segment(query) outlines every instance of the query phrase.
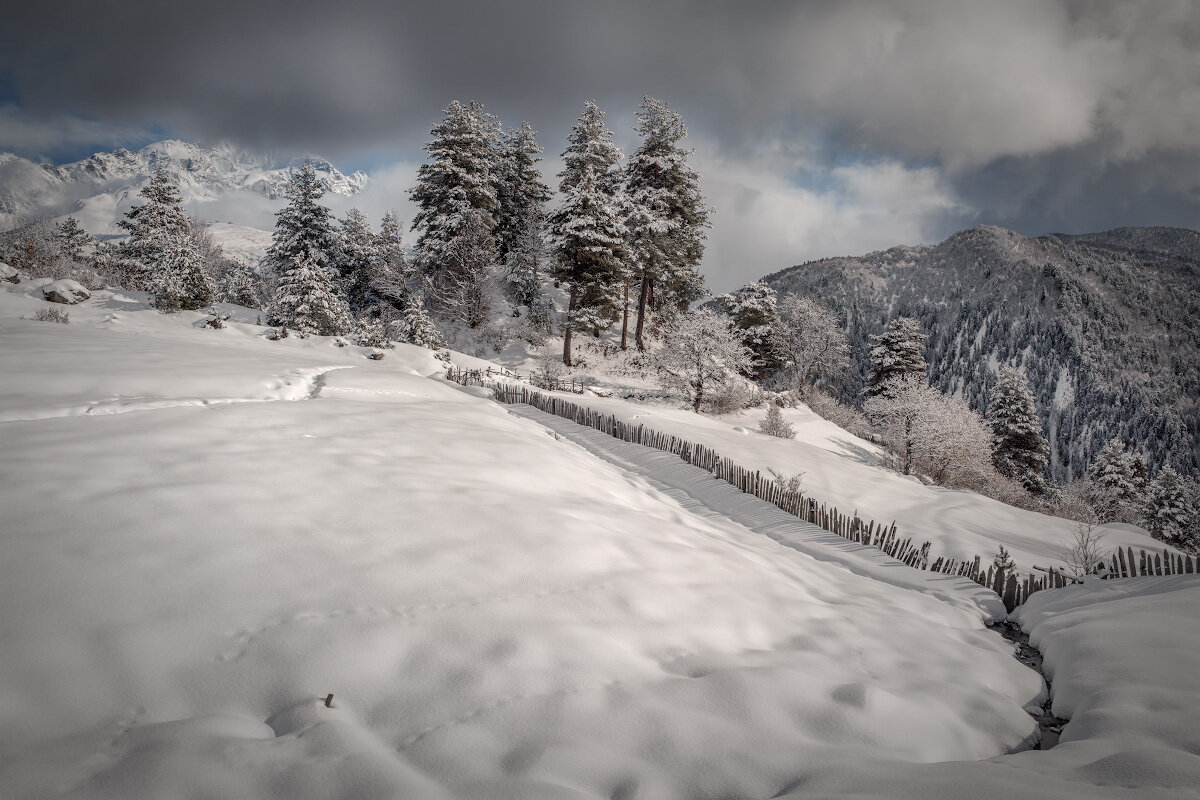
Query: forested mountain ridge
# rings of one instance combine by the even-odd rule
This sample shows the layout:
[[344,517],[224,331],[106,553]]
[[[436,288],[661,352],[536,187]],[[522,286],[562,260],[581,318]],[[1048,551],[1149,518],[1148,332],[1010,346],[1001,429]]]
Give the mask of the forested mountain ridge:
[[1051,446],[1051,472],[1058,481],[1080,475],[1109,438],[1118,437],[1145,454],[1153,470],[1168,462],[1194,475],[1200,455],[1200,232],[1174,228],[1123,228],[1096,234],[1028,237],[994,226],[980,226],[956,233],[938,245],[893,248],[857,257],[823,259],[783,270],[764,278],[781,295],[795,292],[813,295],[837,311],[845,321],[853,352],[853,368],[840,389],[843,399],[856,400],[865,382],[871,336],[881,332],[889,319],[903,315],[916,317],[929,337],[925,351],[932,383],[947,392],[963,392],[974,409],[984,412],[1001,363],[1020,363],[1027,372]]

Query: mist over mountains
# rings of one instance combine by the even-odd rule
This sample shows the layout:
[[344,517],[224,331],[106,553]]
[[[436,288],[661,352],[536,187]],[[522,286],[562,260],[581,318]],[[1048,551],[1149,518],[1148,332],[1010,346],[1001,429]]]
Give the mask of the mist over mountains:
[[858,257],[822,259],[783,270],[764,279],[781,294],[799,292],[817,297],[843,315],[854,354],[852,373],[839,389],[844,400],[856,400],[865,382],[871,336],[880,332],[892,317],[905,315],[917,318],[929,337],[925,347],[931,382],[945,391],[965,394],[973,408],[984,412],[1001,363],[1021,364],[1028,374],[1052,448],[1051,473],[1059,481],[1080,475],[1107,440],[1115,436],[1145,453],[1153,469],[1169,463],[1194,474],[1200,457],[1200,233],[1188,229],[1157,227],[1122,228],[1095,234],[1028,237],[993,226],[980,226],[956,233],[937,245],[896,247]]
[[10,228],[35,217],[61,217],[71,213],[92,235],[118,234],[115,224],[135,202],[138,191],[159,167],[176,173],[184,205],[191,213],[204,218],[219,205],[226,211],[240,200],[276,199],[291,175],[305,163],[311,164],[333,193],[352,197],[363,189],[369,178],[361,170],[346,176],[328,161],[320,157],[272,158],[257,156],[227,144],[207,147],[176,140],[165,140],[134,151],[123,149],[99,153],[79,161],[58,166],[35,163],[10,153],[0,153],[0,230]]

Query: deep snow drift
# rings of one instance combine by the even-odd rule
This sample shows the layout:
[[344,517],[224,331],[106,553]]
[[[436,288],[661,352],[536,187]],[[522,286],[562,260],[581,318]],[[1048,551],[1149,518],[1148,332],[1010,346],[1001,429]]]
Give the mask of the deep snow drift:
[[[917,797],[957,786],[983,797],[1052,786],[1048,794],[1124,797],[1121,781],[1088,765],[1113,757],[1126,735],[1093,723],[1052,751],[1002,755],[1026,742],[1035,726],[1023,707],[1040,702],[1043,686],[982,623],[996,603],[967,581],[919,573],[802,524],[774,537],[754,505],[731,509],[651,453],[604,452],[580,436],[439,380],[443,365],[428,351],[400,345],[378,363],[326,339],[267,341],[253,324],[206,330],[201,314],[163,315],[145,308],[142,297],[100,292],[72,310],[69,326],[35,321],[37,281],[0,291],[0,519],[0,782],[6,797],[267,797],[690,798],[900,794]],[[1174,728],[1120,764],[1147,796],[1180,796],[1200,780],[1189,720],[1200,708],[1196,693],[1178,692]],[[1072,680],[1071,712],[1112,709],[1132,683],[1128,662],[1075,645],[1046,622],[1033,621],[1056,675],[1072,674],[1084,654],[1101,662],[1100,681]],[[1182,672],[1197,653],[1172,643],[1197,641],[1195,617],[1181,611],[1130,629]],[[1194,607],[1196,583],[1187,575],[1165,588],[1179,608]],[[1139,731],[1153,728],[1159,695],[1137,693]],[[1112,637],[1109,615],[1082,615],[1077,630]]]

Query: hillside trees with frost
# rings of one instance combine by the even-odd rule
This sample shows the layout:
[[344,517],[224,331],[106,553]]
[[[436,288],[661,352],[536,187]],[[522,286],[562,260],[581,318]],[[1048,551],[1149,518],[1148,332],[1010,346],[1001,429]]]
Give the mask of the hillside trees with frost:
[[969,408],[962,399],[948,396],[927,384],[924,377],[911,372],[890,379],[882,391],[867,400],[863,410],[881,432],[887,446],[897,459],[900,470],[905,474],[922,474],[943,486],[989,491],[994,471],[990,461],[991,434],[981,417]]
[[629,235],[635,284],[638,288],[637,319],[635,338],[639,350],[644,349],[645,324],[650,310],[669,307],[681,312],[703,296],[703,279],[697,271],[704,252],[710,213],[700,189],[699,174],[687,163],[692,151],[681,146],[688,133],[681,116],[664,101],[644,96],[634,129],[642,136],[642,142],[630,157],[626,169],[626,189],[630,203]]
[[779,301],[770,343],[785,380],[792,388],[805,392],[815,384],[836,379],[849,369],[850,347],[845,331],[837,317],[813,298],[797,294],[789,294]]
[[94,247],[95,241],[92,236],[85,231],[74,217],[69,215],[66,219],[59,223],[55,234],[61,255],[70,262],[76,265],[85,263],[87,253]]
[[1101,522],[1116,522],[1137,523],[1142,519],[1143,497],[1147,487],[1147,470],[1144,458],[1138,453],[1128,452],[1122,440],[1114,437],[1107,442],[1091,463],[1088,473],[1089,482],[1085,489],[1085,496]]
[[1141,509],[1145,526],[1154,537],[1187,552],[1200,553],[1200,517],[1195,503],[1197,493],[1195,482],[1181,475],[1171,466],[1164,466],[1146,487]]
[[664,345],[653,353],[652,360],[667,388],[683,391],[688,398],[694,411],[699,413],[703,404],[732,381],[742,381],[740,374],[751,369],[753,360],[751,352],[742,342],[729,317],[709,309],[701,309],[674,317],[663,333]]

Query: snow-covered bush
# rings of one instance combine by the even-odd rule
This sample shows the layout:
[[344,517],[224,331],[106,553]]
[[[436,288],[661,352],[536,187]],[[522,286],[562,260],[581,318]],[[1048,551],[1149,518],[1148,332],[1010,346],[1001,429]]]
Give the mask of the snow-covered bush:
[[697,414],[704,405],[719,413],[744,408],[754,392],[747,387],[748,382],[738,374],[749,370],[752,359],[749,349],[742,343],[729,318],[707,308],[677,316],[663,334],[664,345],[655,352],[654,361],[665,387],[685,392]]
[[389,339],[386,325],[380,320],[363,319],[359,321],[355,334],[355,341],[359,346],[375,348],[384,348],[389,349],[394,348],[393,342]]
[[857,409],[839,401],[825,392],[815,388],[810,387],[801,394],[794,395],[820,417],[857,436],[869,439],[873,437],[871,425],[864,414]]
[[767,435],[780,438],[793,439],[796,435],[795,429],[783,416],[779,406],[774,403],[769,403],[766,416],[758,423],[758,430]]
[[731,374],[726,380],[707,395],[701,405],[702,410],[714,414],[729,414],[760,406],[763,402],[764,392],[758,384],[737,374]]

